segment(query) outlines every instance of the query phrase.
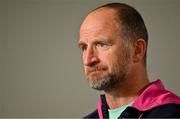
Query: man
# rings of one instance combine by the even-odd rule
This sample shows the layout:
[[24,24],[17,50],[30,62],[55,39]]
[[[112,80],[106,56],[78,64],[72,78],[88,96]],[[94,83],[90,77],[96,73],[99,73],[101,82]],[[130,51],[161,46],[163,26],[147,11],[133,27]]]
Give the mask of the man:
[[164,117],[169,118],[176,117],[180,117],[180,98],[174,94],[164,89],[164,88],[160,80],[155,81],[150,83],[147,75],[146,66],[146,56],[148,41],[148,36],[146,28],[143,20],[139,13],[135,9],[128,5],[120,3],[111,3],[97,8],[90,13],[88,15],[83,22],[80,29],[80,35],[79,46],[82,52],[83,63],[85,75],[91,87],[97,90],[104,91],[105,94],[101,96],[98,102],[98,106],[96,110],[84,118],[110,118],[114,119],[121,118],[152,118],[157,117],[161,118]]

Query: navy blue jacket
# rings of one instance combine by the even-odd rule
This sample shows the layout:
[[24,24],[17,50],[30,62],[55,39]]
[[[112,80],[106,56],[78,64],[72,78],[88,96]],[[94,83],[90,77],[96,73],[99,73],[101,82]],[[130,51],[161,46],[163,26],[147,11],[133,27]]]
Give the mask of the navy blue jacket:
[[[127,107],[121,114],[119,117],[120,118],[180,118],[180,97],[176,95],[169,91],[165,90],[160,80],[158,80],[156,81],[151,83],[143,92],[139,97],[134,100],[132,106]],[[100,99],[98,101],[98,107],[95,111],[88,115],[83,118],[101,118],[99,119],[107,118],[109,117],[108,112],[109,107],[108,106],[106,100],[105,95],[101,95]]]

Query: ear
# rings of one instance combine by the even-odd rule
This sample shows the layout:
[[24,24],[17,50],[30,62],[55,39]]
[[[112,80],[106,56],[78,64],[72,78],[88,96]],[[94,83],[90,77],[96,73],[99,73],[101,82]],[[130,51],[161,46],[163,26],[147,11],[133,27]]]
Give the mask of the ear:
[[144,59],[144,58],[147,47],[146,41],[143,39],[139,39],[135,41],[134,46],[133,63],[134,61],[134,63],[141,62],[142,61],[143,63]]

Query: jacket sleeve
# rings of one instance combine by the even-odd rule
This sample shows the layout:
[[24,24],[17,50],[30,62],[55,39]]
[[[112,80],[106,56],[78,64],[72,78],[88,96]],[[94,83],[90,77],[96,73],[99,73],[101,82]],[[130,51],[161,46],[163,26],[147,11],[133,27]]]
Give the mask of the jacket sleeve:
[[96,108],[96,110],[82,118],[84,119],[97,118],[95,119],[99,118],[98,114],[98,110]]
[[163,105],[152,109],[147,111],[148,112],[144,112],[143,116],[142,114],[142,119],[143,117],[146,118],[180,118],[180,105],[176,104],[165,104],[167,105]]

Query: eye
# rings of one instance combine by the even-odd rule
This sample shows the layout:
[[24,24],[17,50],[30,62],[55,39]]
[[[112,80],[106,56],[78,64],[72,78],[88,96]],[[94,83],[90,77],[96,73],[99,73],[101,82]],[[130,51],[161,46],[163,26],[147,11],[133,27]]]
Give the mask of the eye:
[[105,47],[105,44],[103,43],[99,43],[98,42],[97,47]]
[[87,48],[87,46],[82,44],[80,44],[79,47],[81,51],[85,51]]
[[99,48],[106,48],[107,46],[107,44],[100,42],[102,43],[97,43],[96,47],[97,46]]

